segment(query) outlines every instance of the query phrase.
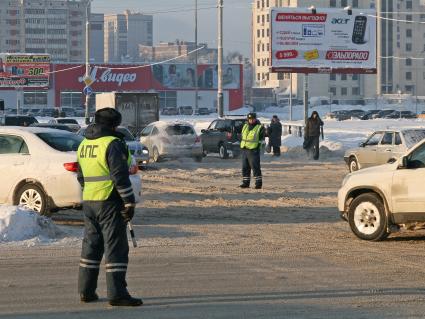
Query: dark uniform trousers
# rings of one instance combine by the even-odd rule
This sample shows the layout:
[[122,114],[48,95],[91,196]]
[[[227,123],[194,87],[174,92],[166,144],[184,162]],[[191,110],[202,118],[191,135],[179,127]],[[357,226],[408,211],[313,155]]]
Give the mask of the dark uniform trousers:
[[105,200],[107,201],[87,201],[83,202],[85,230],[82,246],[82,250],[80,262],[78,287],[80,294],[89,295],[93,294],[97,287],[97,282],[100,265],[103,255],[105,255],[106,271],[107,294],[109,300],[124,298],[129,296],[126,286],[127,284],[125,280],[128,262],[128,255],[129,249],[126,228],[126,224],[120,212],[122,208],[122,204],[118,202]]
[[320,136],[310,136],[311,141],[310,146],[308,150],[308,154],[311,159],[311,156],[314,160],[318,160],[319,158],[320,139]]
[[253,150],[247,149],[242,149],[242,168],[243,184],[249,186],[251,178],[251,169],[253,172],[253,176],[255,180],[255,186],[262,186],[262,176],[260,162],[260,151],[258,148]]

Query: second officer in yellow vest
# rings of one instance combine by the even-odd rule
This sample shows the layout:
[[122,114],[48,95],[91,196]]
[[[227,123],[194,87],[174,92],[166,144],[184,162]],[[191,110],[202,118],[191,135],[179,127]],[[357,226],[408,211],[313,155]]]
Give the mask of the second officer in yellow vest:
[[250,186],[251,174],[251,169],[255,180],[255,189],[262,189],[262,177],[260,159],[261,146],[265,136],[264,132],[264,128],[256,117],[256,113],[249,113],[247,116],[247,123],[244,124],[242,131],[241,145],[242,159],[242,172],[243,180],[240,186],[242,188],[247,188]]
[[95,114],[95,124],[89,125],[85,132],[85,138],[80,145],[78,151],[79,174],[78,179],[83,187],[83,203],[85,227],[79,271],[78,288],[82,302],[89,302],[98,300],[96,292],[98,275],[102,258],[105,254],[107,294],[110,304],[114,306],[138,306],[142,304],[141,299],[131,297],[127,290],[126,275],[129,249],[126,228],[127,223],[134,216],[135,198],[129,176],[130,155],[122,136],[115,129],[121,124],[121,114],[111,107],[99,110]]

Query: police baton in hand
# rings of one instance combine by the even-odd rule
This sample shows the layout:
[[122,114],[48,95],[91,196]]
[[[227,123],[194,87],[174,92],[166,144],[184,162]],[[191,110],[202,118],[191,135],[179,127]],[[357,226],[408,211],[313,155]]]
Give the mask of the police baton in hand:
[[132,225],[131,221],[128,221],[127,225],[128,225],[129,230],[133,245],[134,248],[138,247],[137,246],[137,244],[134,231]]

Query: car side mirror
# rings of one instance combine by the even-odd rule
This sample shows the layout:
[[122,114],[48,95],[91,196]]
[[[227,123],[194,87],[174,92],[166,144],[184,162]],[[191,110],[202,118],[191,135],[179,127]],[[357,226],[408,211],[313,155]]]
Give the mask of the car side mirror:
[[207,131],[208,130],[203,129],[202,128],[201,133],[205,134]]
[[365,147],[366,143],[362,142],[360,144],[359,142],[359,147]]
[[400,161],[399,166],[400,169],[407,168],[408,168],[408,158],[407,156],[403,156]]

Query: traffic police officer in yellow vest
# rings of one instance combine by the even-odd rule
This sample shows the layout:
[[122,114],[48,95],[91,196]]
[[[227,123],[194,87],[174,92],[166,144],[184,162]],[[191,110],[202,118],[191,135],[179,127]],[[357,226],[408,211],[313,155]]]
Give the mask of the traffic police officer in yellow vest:
[[242,131],[242,137],[240,146],[242,154],[242,172],[243,180],[240,186],[242,188],[247,188],[250,186],[251,174],[252,169],[255,182],[255,189],[262,189],[262,177],[260,161],[260,157],[261,143],[264,139],[264,128],[256,117],[256,113],[249,113],[247,116],[247,123],[244,124]]
[[85,229],[80,262],[78,286],[81,302],[90,302],[98,300],[96,292],[98,275],[102,258],[105,254],[107,293],[110,306],[137,306],[142,305],[142,300],[131,296],[127,290],[126,277],[129,249],[126,228],[127,222],[131,220],[134,215],[135,205],[135,198],[129,176],[129,165],[131,161],[131,157],[121,134],[115,130],[121,124],[121,114],[113,108],[105,108],[95,112],[95,123],[88,126],[85,132],[85,137],[78,149],[78,158],[79,168],[78,179],[83,187],[83,205]]

